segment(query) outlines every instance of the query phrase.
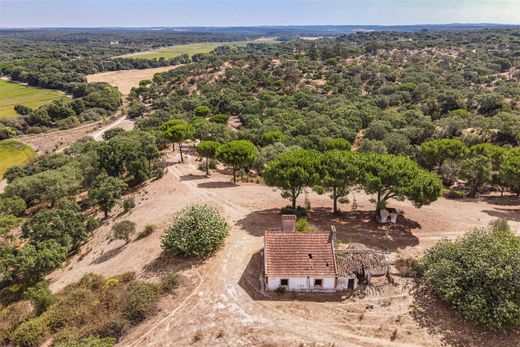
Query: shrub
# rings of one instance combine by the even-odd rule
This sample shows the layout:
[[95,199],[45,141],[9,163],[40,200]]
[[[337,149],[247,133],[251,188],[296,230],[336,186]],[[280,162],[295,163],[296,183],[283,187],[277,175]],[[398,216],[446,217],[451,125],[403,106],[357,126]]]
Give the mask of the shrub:
[[288,215],[295,215],[298,217],[305,217],[307,214],[307,209],[301,206],[299,206],[295,209],[294,209],[290,206],[286,206],[281,209],[281,214]]
[[123,201],[123,208],[125,212],[129,212],[131,210],[136,206],[134,198],[128,198]]
[[135,223],[130,221],[125,220],[114,224],[112,227],[112,232],[114,240],[115,239],[124,240],[127,244],[130,240],[130,235],[134,233],[136,228],[135,227]]
[[144,238],[150,235],[156,230],[156,226],[153,224],[150,224],[146,225],[142,232],[139,234],[138,239]]
[[457,190],[453,189],[444,189],[443,192],[443,196],[448,199],[460,199],[464,198],[465,194],[464,191]]
[[27,347],[38,346],[42,344],[46,339],[50,332],[49,326],[47,321],[44,316],[40,316],[29,320],[21,324],[12,334],[11,339],[15,345],[20,346]]
[[95,336],[89,336],[78,340],[68,339],[68,340],[55,344],[55,347],[111,347],[115,345],[117,341],[115,338],[109,337],[102,338]]
[[0,341],[7,339],[14,329],[27,319],[33,317],[33,309],[31,303],[28,301],[24,300],[11,304],[3,309],[0,309]]
[[213,208],[206,205],[191,205],[182,210],[180,214],[169,224],[162,239],[162,247],[164,251],[183,256],[205,256],[217,249],[223,242],[229,231],[229,226],[225,220],[219,215],[218,211]]
[[517,277],[520,272],[520,238],[511,231],[505,220],[497,220],[490,223],[489,227],[480,229],[476,228],[455,241],[442,241],[428,251],[422,261],[425,281],[442,300],[452,305],[456,312],[467,319],[497,329],[502,329],[520,324],[520,282]]
[[177,273],[170,273],[166,275],[161,279],[161,281],[160,288],[162,293],[170,293],[176,288],[177,288],[179,280],[179,277]]
[[158,296],[158,290],[157,286],[151,283],[141,282],[135,282],[130,288],[128,293],[123,311],[125,317],[135,324],[143,320],[155,309]]
[[305,218],[299,218],[296,222],[296,231],[301,232],[307,233],[311,231],[311,227],[307,219]]
[[41,281],[29,288],[28,288],[25,294],[28,300],[32,303],[35,308],[36,312],[38,315],[44,312],[55,300],[54,296],[50,290],[47,281]]
[[26,208],[27,207],[25,202],[22,198],[18,197],[6,198],[8,197],[4,198],[0,198],[0,213],[13,215],[17,216],[21,216],[24,212]]
[[90,233],[97,229],[101,224],[101,222],[95,218],[90,216],[91,217],[87,217],[86,222],[86,231]]

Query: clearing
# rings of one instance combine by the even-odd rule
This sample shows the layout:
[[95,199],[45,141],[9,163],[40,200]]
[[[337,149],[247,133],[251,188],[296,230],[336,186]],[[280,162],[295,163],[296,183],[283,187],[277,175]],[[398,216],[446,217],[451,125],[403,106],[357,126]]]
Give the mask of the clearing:
[[[342,296],[322,294],[312,295],[264,293],[260,287],[264,230],[278,227],[280,222],[280,208],[288,204],[274,188],[252,183],[231,184],[229,172],[222,170],[207,177],[198,169],[199,161],[192,155],[187,155],[185,164],[178,164],[179,154],[165,153],[168,169],[163,178],[151,181],[130,195],[135,199],[136,207],[128,213],[118,210],[96,231],[86,245],[63,268],[49,275],[52,289],[56,291],[79,279],[89,271],[107,276],[134,270],[141,279],[156,280],[164,272],[179,271],[186,281],[177,294],[161,301],[160,310],[156,315],[130,331],[119,345],[126,346],[167,346],[171,345],[224,346],[296,346],[300,345],[371,346],[440,346],[445,344],[511,346],[520,342],[518,331],[508,334],[493,333],[471,325],[452,314],[450,310],[430,297],[411,279],[392,274],[396,284],[390,284],[384,279],[377,279],[364,291]],[[311,192],[307,196],[313,208],[309,220],[317,229],[329,230],[331,224],[336,225],[339,242],[363,244],[368,247],[388,251],[391,263],[399,256],[418,255],[442,238],[455,238],[474,226],[483,226],[496,217],[507,218],[514,229],[520,229],[519,198],[508,196],[504,197],[484,196],[479,199],[451,200],[442,198],[430,206],[417,209],[408,202],[391,201],[391,206],[401,210],[404,216],[398,225],[377,225],[373,220],[373,205],[366,194],[359,192],[354,193],[358,209],[352,212],[349,205],[342,205],[343,212],[339,217],[330,214],[331,200]],[[169,220],[186,205],[194,203],[204,203],[215,207],[229,220],[232,230],[225,244],[214,256],[205,260],[168,259],[161,255],[160,237]],[[148,224],[157,224],[157,232],[125,245],[119,241],[111,241],[110,230],[112,223],[123,220],[135,221],[138,232]]]
[[133,53],[121,56],[119,57],[126,57],[148,59],[157,59],[161,58],[170,59],[187,53],[190,57],[195,54],[208,53],[221,46],[233,46],[237,47],[241,46],[245,46],[249,43],[270,42],[274,42],[274,38],[261,38],[261,39],[246,41],[222,42],[210,42],[186,44],[161,48],[154,50]]
[[128,95],[133,87],[139,86],[139,82],[143,80],[152,79],[155,74],[158,73],[168,71],[176,68],[181,65],[169,66],[156,68],[144,69],[122,70],[99,73],[86,76],[88,83],[97,82],[106,82],[113,86],[117,87],[124,97]]
[[0,178],[2,178],[7,169],[12,166],[19,164],[23,164],[27,162],[36,157],[36,152],[29,146],[25,144],[15,140],[4,140],[0,142]]
[[66,97],[63,93],[58,91],[48,89],[32,87],[22,84],[1,79],[0,80],[0,118],[18,115],[14,109],[15,104],[22,104],[32,108],[36,108],[53,100]]

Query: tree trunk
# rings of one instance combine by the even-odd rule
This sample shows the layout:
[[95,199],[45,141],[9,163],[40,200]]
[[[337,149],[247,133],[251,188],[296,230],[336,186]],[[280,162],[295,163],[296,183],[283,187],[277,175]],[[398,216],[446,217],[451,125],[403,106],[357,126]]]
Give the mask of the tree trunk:
[[206,164],[205,168],[206,172],[206,176],[209,176],[209,157],[206,157]]
[[182,147],[182,142],[179,143],[179,148],[181,161],[182,163],[184,162],[183,158]]
[[376,208],[375,215],[376,221],[379,218],[381,209],[381,194],[379,191],[377,194]]
[[297,197],[294,195],[293,194],[292,201],[292,207],[293,211],[296,211],[296,201]]
[[338,213],[337,202],[338,199],[337,194],[337,189],[335,186],[333,189],[333,213],[336,214]]
[[236,183],[236,168],[233,164],[232,168],[233,170],[233,182]]
[[104,210],[104,217],[105,219],[108,218],[109,214],[108,208],[106,205],[103,210]]

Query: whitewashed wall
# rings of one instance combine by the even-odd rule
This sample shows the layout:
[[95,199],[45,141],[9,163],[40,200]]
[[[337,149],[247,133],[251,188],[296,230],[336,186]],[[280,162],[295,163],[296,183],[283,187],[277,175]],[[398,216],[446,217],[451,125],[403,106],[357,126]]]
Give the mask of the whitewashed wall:
[[[310,277],[308,280],[307,277],[289,277],[289,284],[288,291],[335,291],[335,277]],[[267,281],[267,290],[276,290],[280,286],[280,282],[283,277],[269,277]],[[314,287],[314,279],[322,279],[322,287]]]
[[337,290],[344,290],[348,289],[348,280],[350,279],[354,279],[354,287],[353,289],[357,288],[358,283],[358,279],[354,276],[355,277],[338,277],[337,284]]

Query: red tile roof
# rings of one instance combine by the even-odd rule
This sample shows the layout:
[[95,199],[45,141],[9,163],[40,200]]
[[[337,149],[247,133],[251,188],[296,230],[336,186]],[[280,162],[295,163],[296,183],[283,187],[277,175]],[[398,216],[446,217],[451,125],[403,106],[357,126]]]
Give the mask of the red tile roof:
[[329,276],[336,277],[335,257],[330,234],[321,232],[307,233],[292,232],[266,231],[264,239],[265,272],[267,277],[272,276]]

